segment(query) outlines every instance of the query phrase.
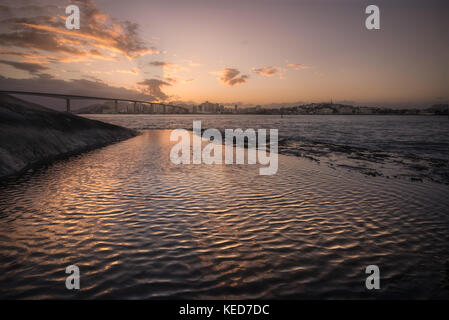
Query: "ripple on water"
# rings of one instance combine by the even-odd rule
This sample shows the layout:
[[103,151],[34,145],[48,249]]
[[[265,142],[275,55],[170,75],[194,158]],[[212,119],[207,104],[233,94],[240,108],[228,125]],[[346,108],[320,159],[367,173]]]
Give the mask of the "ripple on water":
[[[376,263],[381,269],[382,289],[375,297],[449,298],[448,291],[443,288],[444,263],[449,258],[448,213],[447,186],[428,183],[416,184],[398,180],[392,181],[379,177],[367,177],[357,173],[334,170],[297,157],[280,156],[278,174],[274,176],[259,176],[257,166],[196,165],[176,167],[169,162],[168,131],[147,131],[142,136],[57,163],[16,180],[1,185],[0,212],[0,296],[6,298],[311,298],[373,298],[373,294],[364,290],[365,266]],[[81,270],[81,291],[74,293],[65,289],[65,266],[77,264]]]

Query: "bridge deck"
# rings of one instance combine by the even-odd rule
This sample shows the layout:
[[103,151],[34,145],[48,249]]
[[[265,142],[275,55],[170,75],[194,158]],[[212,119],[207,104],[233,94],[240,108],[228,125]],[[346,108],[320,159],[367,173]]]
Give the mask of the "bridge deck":
[[117,108],[117,102],[119,101],[136,103],[153,105],[154,104],[159,105],[165,107],[170,107],[182,110],[188,112],[188,109],[183,107],[152,101],[139,100],[123,98],[113,98],[107,97],[89,96],[79,95],[65,94],[49,93],[39,92],[17,91],[0,90],[0,94],[2,93],[7,94],[28,95],[41,96],[55,98],[65,99],[67,102],[67,111],[70,112],[70,100],[93,100],[114,101]]

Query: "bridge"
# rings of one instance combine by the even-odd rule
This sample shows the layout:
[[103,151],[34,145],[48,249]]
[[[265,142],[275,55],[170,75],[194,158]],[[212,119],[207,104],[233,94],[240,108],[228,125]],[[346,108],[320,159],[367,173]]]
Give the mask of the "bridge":
[[63,94],[49,93],[39,92],[17,91],[12,91],[0,90],[0,94],[2,93],[7,94],[40,96],[53,98],[57,98],[66,100],[66,111],[71,113],[71,100],[95,100],[110,101],[114,101],[114,109],[115,113],[118,113],[118,102],[128,102],[133,103],[133,113],[144,113],[145,110],[151,111],[155,111],[155,106],[162,106],[162,113],[166,113],[170,110],[175,111],[181,111],[178,113],[189,113],[188,109],[184,107],[167,104],[156,102],[123,98],[111,98],[107,97],[87,96],[81,95]]

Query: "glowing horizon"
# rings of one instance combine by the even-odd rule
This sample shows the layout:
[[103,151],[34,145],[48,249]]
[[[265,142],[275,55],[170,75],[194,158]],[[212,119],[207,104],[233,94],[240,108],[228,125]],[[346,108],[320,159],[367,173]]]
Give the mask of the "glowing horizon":
[[[381,30],[369,31],[364,26],[366,1],[267,1],[151,1],[135,0],[126,4],[119,0],[77,1],[49,1],[7,1],[0,8],[1,25],[0,40],[0,73],[2,85],[11,90],[21,86],[34,86],[38,88],[61,88],[63,83],[82,95],[95,87],[105,90],[120,90],[125,94],[165,101],[180,101],[200,103],[206,100],[223,103],[261,104],[334,100],[360,104],[403,104],[442,103],[448,100],[447,56],[448,45],[444,35],[447,25],[442,8],[444,2],[436,0],[425,3],[407,0],[407,8],[384,1],[376,1],[381,10]],[[65,30],[65,6],[76,3],[81,9],[81,30]]]

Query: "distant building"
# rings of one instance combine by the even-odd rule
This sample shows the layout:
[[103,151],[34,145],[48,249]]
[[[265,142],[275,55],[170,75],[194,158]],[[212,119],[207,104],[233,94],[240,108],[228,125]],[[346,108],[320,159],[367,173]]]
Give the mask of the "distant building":
[[221,112],[219,111],[223,109],[222,108],[219,104],[215,103],[212,103],[208,101],[206,101],[198,106],[198,108],[199,112],[206,113],[216,113]]
[[325,108],[321,108],[317,110],[317,114],[333,114],[334,112],[334,110],[333,109],[328,107],[323,107]]
[[374,112],[373,108],[367,107],[360,107],[358,111],[359,111],[360,114],[372,114],[374,113],[373,110]]
[[342,106],[338,106],[338,113],[341,114],[351,114],[355,113],[355,109],[351,106],[341,105]]

